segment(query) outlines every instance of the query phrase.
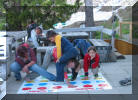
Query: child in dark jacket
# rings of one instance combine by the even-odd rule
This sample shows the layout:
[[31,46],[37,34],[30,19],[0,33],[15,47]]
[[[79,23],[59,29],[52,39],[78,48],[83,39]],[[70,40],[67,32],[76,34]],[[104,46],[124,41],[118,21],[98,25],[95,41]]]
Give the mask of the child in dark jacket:
[[72,70],[72,74],[71,81],[74,81],[77,77],[78,73],[81,68],[81,67],[80,63],[77,59],[73,58],[71,59],[70,59],[67,65],[67,68],[71,68]]
[[88,48],[88,53],[85,55],[84,60],[84,69],[85,75],[84,80],[87,80],[88,78],[88,70],[89,66],[92,67],[92,71],[95,78],[99,77],[98,76],[99,62],[100,58],[98,53],[96,52],[96,48],[92,46]]
[[[65,73],[67,77],[67,68],[71,68],[72,72],[71,82],[72,81],[74,81],[77,77],[78,73],[81,68],[81,66],[79,60],[76,59],[78,58],[73,58],[69,60],[66,66],[65,68],[64,66],[64,75]],[[54,59],[54,62],[56,62],[57,58],[57,50],[55,47],[53,50],[53,55],[52,55]]]
[[47,39],[56,44],[57,51],[57,55],[56,66],[57,76],[56,81],[60,81],[62,82],[64,81],[64,77],[66,82],[67,82],[68,86],[71,86],[72,87],[67,78],[67,74],[64,70],[65,67],[70,59],[75,58],[77,57],[79,53],[78,52],[76,48],[74,48],[72,43],[68,40],[55,32],[51,30],[49,31],[48,31],[46,35]]

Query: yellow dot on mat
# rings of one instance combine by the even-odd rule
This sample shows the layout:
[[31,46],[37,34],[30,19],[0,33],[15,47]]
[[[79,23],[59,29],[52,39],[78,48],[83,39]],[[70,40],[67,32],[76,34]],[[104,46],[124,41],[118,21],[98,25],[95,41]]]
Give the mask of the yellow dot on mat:
[[99,77],[97,78],[95,79],[97,80],[101,80],[103,78]]
[[80,79],[83,80],[90,80],[88,79]]
[[27,81],[27,83],[34,83],[34,81]]
[[48,82],[48,80],[42,80],[39,82]]

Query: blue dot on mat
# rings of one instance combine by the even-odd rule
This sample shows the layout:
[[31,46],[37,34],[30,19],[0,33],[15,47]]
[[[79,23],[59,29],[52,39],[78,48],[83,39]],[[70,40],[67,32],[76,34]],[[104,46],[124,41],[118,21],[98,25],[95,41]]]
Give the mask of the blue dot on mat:
[[75,82],[70,82],[70,84],[74,85],[75,84],[77,83]]
[[23,85],[25,86],[33,86],[33,84],[31,83],[27,84]]
[[95,82],[98,83],[104,82],[106,81],[98,80]]
[[47,83],[41,83],[38,85],[42,86],[47,85]]
[[83,81],[82,83],[86,84],[90,84],[92,82],[88,81]]

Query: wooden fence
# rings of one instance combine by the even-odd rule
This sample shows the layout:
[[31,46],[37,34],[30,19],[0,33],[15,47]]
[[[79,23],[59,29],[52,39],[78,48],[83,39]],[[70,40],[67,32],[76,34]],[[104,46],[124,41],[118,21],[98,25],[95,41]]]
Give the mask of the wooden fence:
[[132,22],[119,22],[119,37],[122,38],[122,24],[129,24],[129,32],[130,30],[129,35],[129,42],[133,41],[132,40]]

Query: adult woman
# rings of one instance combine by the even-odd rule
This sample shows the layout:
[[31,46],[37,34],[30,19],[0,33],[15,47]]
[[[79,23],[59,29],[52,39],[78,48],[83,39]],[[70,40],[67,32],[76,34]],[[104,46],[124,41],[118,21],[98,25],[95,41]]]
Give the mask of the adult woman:
[[17,52],[16,57],[14,64],[13,62],[10,67],[12,72],[14,72],[16,80],[19,81],[17,80],[21,80],[21,76],[20,72],[22,69],[22,71],[27,73],[28,75],[29,71],[31,71],[35,72],[52,81],[53,81],[57,78],[52,74],[48,72],[41,67],[39,67],[36,63],[36,59],[34,51],[30,48],[28,44],[25,43],[21,45],[17,48]]

